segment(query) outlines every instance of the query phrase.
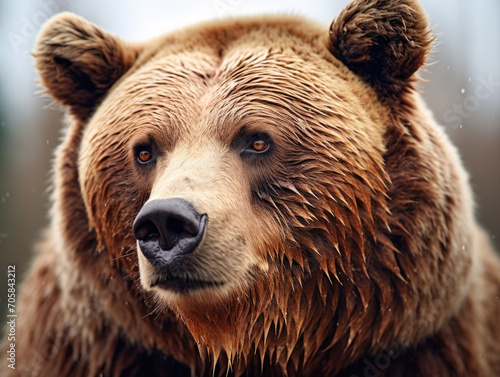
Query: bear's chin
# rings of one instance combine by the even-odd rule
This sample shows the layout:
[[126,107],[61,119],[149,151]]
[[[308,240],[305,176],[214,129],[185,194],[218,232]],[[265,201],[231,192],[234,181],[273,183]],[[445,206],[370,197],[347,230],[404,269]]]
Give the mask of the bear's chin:
[[141,285],[143,289],[153,293],[162,300],[170,303],[188,300],[203,301],[209,300],[211,301],[223,299],[229,294],[232,285],[221,279],[213,279],[208,274],[197,271],[191,268],[185,268],[181,257],[177,263],[173,263],[171,268],[159,270],[152,265],[146,258],[138,246],[139,269]]
[[156,287],[167,291],[171,291],[178,294],[182,295],[186,295],[195,292],[200,292],[206,289],[211,289],[225,285],[223,282],[213,281],[208,281],[200,280],[189,278],[182,278],[171,276],[164,277],[159,275],[156,279],[151,282],[150,287],[152,288]]

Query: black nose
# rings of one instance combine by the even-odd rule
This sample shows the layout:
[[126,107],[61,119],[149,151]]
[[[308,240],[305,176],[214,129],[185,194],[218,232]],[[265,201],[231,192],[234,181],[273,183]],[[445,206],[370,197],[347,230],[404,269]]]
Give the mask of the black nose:
[[155,265],[167,262],[176,256],[185,255],[193,252],[202,240],[206,225],[207,219],[207,214],[200,215],[195,209],[191,203],[186,200],[179,198],[165,199],[153,200],[145,204],[135,219],[133,226],[133,232],[145,257],[149,259]]

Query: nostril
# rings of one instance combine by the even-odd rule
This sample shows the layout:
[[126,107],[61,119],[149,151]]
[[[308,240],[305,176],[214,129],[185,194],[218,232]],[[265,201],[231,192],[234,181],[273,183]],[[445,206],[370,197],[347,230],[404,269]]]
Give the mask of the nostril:
[[162,248],[168,250],[172,249],[175,245],[179,244],[180,240],[189,239],[198,235],[199,231],[199,225],[190,220],[186,218],[180,218],[172,216],[166,219],[165,224],[165,228],[160,243]]
[[154,238],[158,238],[160,237],[160,233],[158,229],[155,224],[151,221],[145,221],[144,223],[140,224],[140,226],[134,229],[134,234],[137,240],[149,240]]
[[169,217],[166,223],[167,228],[170,232],[181,235],[179,234],[187,233],[192,236],[196,236],[199,231],[199,226],[191,221],[185,218],[181,219],[174,217]]
[[167,223],[167,230],[168,228],[170,232],[178,234],[182,233],[184,230],[184,222],[181,220],[171,217],[167,219],[166,225]]

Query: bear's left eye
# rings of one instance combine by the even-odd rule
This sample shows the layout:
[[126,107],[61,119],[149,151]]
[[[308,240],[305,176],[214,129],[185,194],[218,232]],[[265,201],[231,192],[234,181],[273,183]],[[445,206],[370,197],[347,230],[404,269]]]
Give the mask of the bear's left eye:
[[266,150],[269,146],[269,145],[266,141],[262,140],[257,140],[255,141],[254,141],[251,147],[252,150],[256,152],[262,152]]
[[243,154],[263,154],[267,152],[271,149],[272,143],[271,139],[268,134],[260,133],[249,136],[245,146],[241,152]]

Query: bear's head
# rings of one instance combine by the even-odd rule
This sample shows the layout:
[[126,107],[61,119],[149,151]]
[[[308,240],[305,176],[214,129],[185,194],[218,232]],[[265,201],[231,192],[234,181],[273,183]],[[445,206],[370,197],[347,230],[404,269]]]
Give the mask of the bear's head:
[[[302,368],[315,368],[332,374],[365,354],[379,352],[394,342],[405,345],[428,336],[448,318],[462,299],[473,262],[467,254],[472,219],[471,200],[454,150],[424,108],[415,90],[416,72],[426,61],[433,40],[423,10],[415,0],[358,0],[347,6],[328,28],[297,17],[247,18],[206,23],[142,44],[129,44],[72,14],[60,14],[48,22],[38,38],[34,54],[41,81],[48,94],[68,109],[70,125],[57,157],[54,222],[62,259],[85,266],[66,274],[97,273],[105,281],[108,272],[123,277],[144,313],[155,308],[155,317],[177,314],[202,349],[208,349],[214,358],[225,357],[244,366],[255,354],[291,373]],[[158,339],[170,336],[159,331],[152,336]],[[332,355],[325,368],[325,351]]]

